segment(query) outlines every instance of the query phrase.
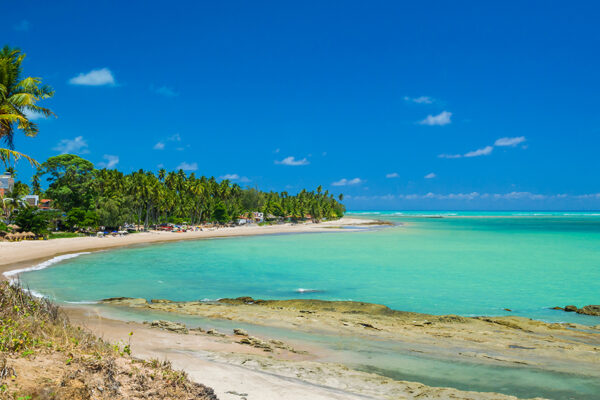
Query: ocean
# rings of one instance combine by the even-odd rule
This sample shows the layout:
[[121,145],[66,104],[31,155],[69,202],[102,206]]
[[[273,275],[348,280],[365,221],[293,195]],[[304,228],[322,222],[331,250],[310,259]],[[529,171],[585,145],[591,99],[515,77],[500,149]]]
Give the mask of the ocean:
[[213,300],[226,297],[249,296],[262,299],[312,298],[330,300],[352,300],[384,304],[394,309],[435,314],[484,315],[516,315],[549,321],[567,321],[593,325],[598,323],[596,318],[549,309],[554,306],[598,304],[600,300],[600,213],[549,213],[501,212],[490,213],[422,212],[388,212],[355,212],[348,215],[387,220],[397,225],[378,229],[352,229],[342,232],[263,236],[187,241],[98,252],[61,260],[51,268],[23,273],[20,279],[33,289],[58,301],[73,302],[93,302],[104,298],[122,296],[182,300]]
[[[175,242],[140,246],[84,254],[61,256],[20,275],[22,282],[33,291],[66,303],[93,303],[104,298],[121,296],[181,300],[213,300],[226,297],[250,296],[262,299],[314,298],[329,300],[352,300],[384,304],[394,309],[435,314],[484,315],[515,315],[554,322],[574,322],[590,325],[600,324],[600,318],[553,310],[553,306],[600,304],[600,212],[461,212],[439,211],[416,212],[396,211],[350,212],[349,216],[382,219],[395,225],[382,228],[350,228],[343,232],[275,235]],[[279,339],[300,340],[333,350],[336,357],[324,361],[344,362],[356,368],[403,380],[417,381],[433,386],[449,386],[465,390],[494,391],[524,397],[542,396],[554,399],[598,399],[600,385],[595,378],[522,367],[503,367],[420,356],[405,349],[401,343],[358,340],[234,323],[257,335],[275,334]],[[112,316],[128,320],[169,319],[203,327],[232,328],[233,322],[122,309],[106,309]]]

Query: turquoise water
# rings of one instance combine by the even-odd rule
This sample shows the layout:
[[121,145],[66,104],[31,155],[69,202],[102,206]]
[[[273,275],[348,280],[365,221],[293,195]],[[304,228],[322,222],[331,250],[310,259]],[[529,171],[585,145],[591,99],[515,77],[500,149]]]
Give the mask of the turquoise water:
[[[20,279],[31,288],[62,302],[92,302],[103,298],[119,296],[189,300],[244,296],[259,298],[316,298],[334,300],[358,300],[385,304],[396,309],[438,314],[485,315],[519,315],[551,321],[571,321],[592,325],[600,324],[600,318],[549,310],[552,306],[600,304],[600,213],[477,213],[429,212],[366,212],[353,215],[384,219],[395,223],[393,227],[373,230],[350,229],[346,232],[266,236],[190,241],[128,248],[86,254],[57,263],[50,268],[23,273]],[[448,386],[469,390],[494,391],[525,397],[543,396],[554,399],[597,399],[600,388],[597,379],[583,375],[556,373],[532,368],[502,367],[426,357],[413,353],[400,342],[370,341],[282,330],[225,321],[211,321],[196,317],[144,312],[94,306],[125,320],[164,319],[178,320],[190,325],[226,329],[242,326],[254,334],[307,342],[333,350],[330,361],[342,362],[397,379],[412,380],[435,386]]]
[[591,213],[540,213],[534,216],[523,213],[489,213],[484,217],[477,217],[472,213],[460,213],[465,217],[427,218],[422,215],[447,215],[456,213],[387,213],[365,213],[361,215],[389,220],[400,225],[391,228],[330,233],[285,235],[190,241],[98,252],[67,260],[47,269],[21,274],[22,280],[33,289],[61,301],[78,302],[120,296],[190,300],[245,296],[260,298],[316,298],[332,300],[357,300],[384,304],[394,309],[439,314],[484,315],[519,315],[551,321],[574,321],[586,324],[597,324],[599,319],[548,309],[554,306],[600,304],[600,215]]

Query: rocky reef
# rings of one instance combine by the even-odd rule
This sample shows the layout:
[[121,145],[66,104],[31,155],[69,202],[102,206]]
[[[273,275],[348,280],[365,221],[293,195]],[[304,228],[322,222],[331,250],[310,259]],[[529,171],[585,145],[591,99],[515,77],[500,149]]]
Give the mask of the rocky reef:
[[562,310],[566,312],[575,312],[579,314],[594,316],[600,316],[600,305],[588,305],[581,308],[576,307],[578,306],[572,305],[568,305],[563,308],[561,307],[553,307],[552,309],[558,310]]

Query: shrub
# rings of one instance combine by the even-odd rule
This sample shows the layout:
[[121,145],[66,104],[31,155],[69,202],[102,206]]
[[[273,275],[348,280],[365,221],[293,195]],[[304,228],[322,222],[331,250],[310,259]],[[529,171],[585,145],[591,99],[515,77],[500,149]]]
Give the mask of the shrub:
[[47,213],[43,211],[38,210],[33,207],[25,207],[27,208],[20,209],[15,219],[15,223],[24,231],[32,232],[38,235],[45,235],[48,233],[49,217]]

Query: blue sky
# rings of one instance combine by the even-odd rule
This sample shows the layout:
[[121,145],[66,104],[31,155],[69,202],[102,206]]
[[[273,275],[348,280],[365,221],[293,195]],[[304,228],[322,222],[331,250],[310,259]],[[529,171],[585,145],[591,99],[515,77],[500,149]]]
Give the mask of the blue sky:
[[[75,152],[100,166],[116,167],[124,171],[178,167],[210,176],[232,178],[241,184],[291,192],[320,184],[334,193],[345,193],[349,209],[600,209],[599,151],[600,115],[598,108],[600,88],[600,6],[597,2],[523,1],[496,2],[398,1],[211,2],[95,1],[26,1],[3,6],[8,15],[0,29],[2,41],[27,52],[25,74],[40,76],[57,91],[54,99],[46,102],[59,118],[39,121],[40,134],[34,139],[17,136],[16,148],[41,160],[65,152]],[[20,163],[19,176],[28,180],[32,169]]]

